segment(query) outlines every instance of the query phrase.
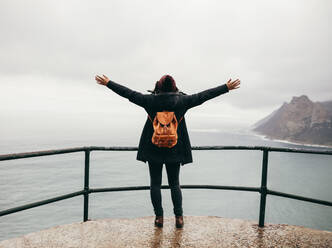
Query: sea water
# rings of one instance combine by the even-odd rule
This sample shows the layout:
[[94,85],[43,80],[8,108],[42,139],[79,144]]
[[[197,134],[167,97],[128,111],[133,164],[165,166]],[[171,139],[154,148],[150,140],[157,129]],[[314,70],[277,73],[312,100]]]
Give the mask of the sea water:
[[[81,190],[84,186],[84,152],[38,157],[0,162],[0,210],[3,210]],[[268,159],[268,189],[329,201],[332,201],[332,156],[311,154],[270,152]],[[180,180],[181,185],[199,184],[204,185],[226,185],[260,187],[262,160],[262,151],[228,150],[218,151],[193,151],[194,162],[181,167]],[[184,215],[205,216],[217,216],[258,221],[260,196],[259,192],[207,189],[182,189]],[[58,225],[83,221],[83,195],[72,198],[41,206],[0,217],[0,241]],[[136,160],[136,151],[92,151],[90,157],[90,188],[134,186],[148,186],[150,181],[147,164]],[[284,223],[332,231],[332,208],[308,202],[267,195],[265,223]],[[154,215],[149,190],[127,191],[95,193],[89,195],[89,219],[120,218],[131,218]],[[86,134],[85,137],[72,139],[68,136],[41,137],[33,142],[27,137],[3,140],[0,146],[0,154],[94,145],[107,146],[137,146],[139,133],[134,138],[120,137],[110,140],[110,136],[104,134],[99,136]],[[324,150],[329,149],[322,147],[304,146],[285,142],[268,140],[247,131],[228,132],[215,129],[189,129],[192,145],[257,145]],[[165,216],[173,216],[173,206],[169,189],[162,189],[162,202]],[[162,184],[167,185],[167,174],[164,166]]]

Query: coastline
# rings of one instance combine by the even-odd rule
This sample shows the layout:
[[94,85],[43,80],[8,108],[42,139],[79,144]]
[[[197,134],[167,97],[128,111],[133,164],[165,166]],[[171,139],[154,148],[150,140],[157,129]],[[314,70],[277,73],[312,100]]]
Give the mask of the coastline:
[[260,138],[263,140],[266,140],[271,141],[284,143],[288,144],[297,145],[313,147],[326,148],[332,149],[332,146],[327,145],[323,145],[308,143],[303,143],[297,142],[286,140],[270,138],[266,135],[255,132],[251,130],[248,130],[250,133],[251,134]]
[[[304,143],[286,140],[280,139],[270,138],[266,135],[256,132],[249,128],[238,128],[237,131],[233,130],[228,133],[232,133],[240,135],[251,135],[260,139],[266,141],[278,142],[286,144],[301,146],[310,147],[325,148],[332,149],[332,145],[324,145],[309,143]],[[222,130],[213,128],[211,129],[204,129],[195,128],[187,130],[191,132],[202,133],[224,133]]]

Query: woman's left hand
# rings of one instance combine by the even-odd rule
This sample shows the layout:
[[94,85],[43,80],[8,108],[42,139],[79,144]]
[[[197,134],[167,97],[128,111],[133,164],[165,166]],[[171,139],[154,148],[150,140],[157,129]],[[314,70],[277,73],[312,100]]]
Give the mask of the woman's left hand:
[[229,80],[226,84],[229,90],[231,90],[236,89],[240,87],[239,84],[240,86],[240,81],[241,80],[237,79],[236,80],[232,82],[230,78]]
[[109,79],[106,75],[101,76],[103,77],[97,75],[96,74],[95,79],[97,82],[97,83],[105,86],[110,80]]

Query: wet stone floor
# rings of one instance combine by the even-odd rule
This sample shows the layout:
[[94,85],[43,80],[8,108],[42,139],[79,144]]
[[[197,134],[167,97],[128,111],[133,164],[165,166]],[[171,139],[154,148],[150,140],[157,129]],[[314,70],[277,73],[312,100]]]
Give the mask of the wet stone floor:
[[307,247],[332,247],[332,232],[311,229],[299,226],[294,226],[283,224],[266,224],[264,228],[259,228],[256,222],[239,219],[231,219],[214,216],[184,216],[184,224],[183,228],[175,228],[175,218],[172,216],[164,216],[164,228],[154,227],[154,216],[148,216],[137,218],[100,219],[55,226],[51,228],[29,234],[19,237],[6,240],[0,242],[0,248],[28,248],[32,247],[36,248],[43,247],[48,248],[59,247],[109,248],[113,247],[120,248],[125,247],[142,248],[152,248],[165,247],[170,248],[177,247],[200,248],[209,247],[213,248],[220,247]]

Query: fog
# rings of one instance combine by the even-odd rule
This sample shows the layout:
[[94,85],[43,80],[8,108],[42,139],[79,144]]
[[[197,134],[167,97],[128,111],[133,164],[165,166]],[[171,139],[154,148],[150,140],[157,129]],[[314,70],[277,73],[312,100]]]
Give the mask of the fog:
[[86,132],[106,133],[111,130],[118,135],[125,135],[129,128],[138,137],[147,115],[144,110],[117,95],[106,87],[97,84],[94,79],[95,74],[104,74],[114,81],[145,94],[163,74],[171,74],[182,91],[191,94],[226,83],[229,78],[241,80],[241,87],[188,111],[186,118],[189,130],[198,129],[217,129],[224,130],[248,127],[282,105],[285,101],[289,102],[293,96],[305,94],[313,101],[332,100],[331,65],[332,50],[330,46],[331,40],[331,1],[316,0],[234,1],[128,1],[17,1],[1,0],[0,5],[0,28],[2,35],[0,42],[0,107],[1,115],[0,134],[3,140],[25,136],[31,140],[45,134],[51,141],[54,134],[59,137],[66,132],[74,138]]

